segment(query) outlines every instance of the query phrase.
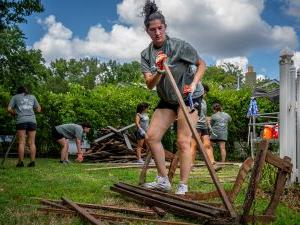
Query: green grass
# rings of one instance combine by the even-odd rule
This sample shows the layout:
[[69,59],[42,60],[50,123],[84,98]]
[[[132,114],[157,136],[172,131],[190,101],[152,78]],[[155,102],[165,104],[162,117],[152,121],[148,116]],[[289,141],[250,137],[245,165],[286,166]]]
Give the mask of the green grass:
[[[109,190],[109,187],[115,183],[120,181],[134,184],[138,183],[139,169],[113,169],[87,170],[93,168],[101,168],[107,166],[103,164],[86,165],[75,163],[68,165],[61,165],[58,160],[50,159],[38,159],[35,168],[15,168],[16,160],[10,159],[5,164],[6,169],[0,169],[0,225],[35,225],[47,224],[56,225],[60,224],[67,225],[73,225],[86,224],[76,217],[62,217],[51,214],[45,215],[37,211],[38,201],[34,197],[53,199],[59,199],[64,196],[74,201],[89,203],[137,207],[136,203],[131,202],[129,199],[124,199],[120,195]],[[196,168],[191,174],[190,185],[189,187],[191,191],[197,191],[206,192],[214,189],[214,185],[209,182],[211,182],[206,168]],[[275,224],[300,224],[300,214],[281,203],[277,211],[277,220]],[[225,188],[230,189],[232,185],[231,179],[238,173],[238,166],[227,166],[218,173],[220,179],[225,181]],[[255,212],[262,212],[263,208],[267,205],[268,199],[264,198],[256,202],[256,207]],[[246,189],[244,188],[234,204],[239,211],[243,202]],[[155,169],[150,169],[148,175],[148,181],[152,181],[155,176]],[[180,219],[168,214],[167,219],[179,221]],[[173,183],[178,184],[178,176],[177,174]],[[173,185],[175,190],[176,185]]]

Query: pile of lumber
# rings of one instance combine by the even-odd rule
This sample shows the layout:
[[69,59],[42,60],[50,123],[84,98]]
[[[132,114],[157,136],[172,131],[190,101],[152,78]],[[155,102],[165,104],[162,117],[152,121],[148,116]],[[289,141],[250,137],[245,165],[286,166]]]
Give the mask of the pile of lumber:
[[201,224],[236,224],[237,222],[236,218],[232,218],[227,210],[210,205],[197,202],[185,199],[177,195],[170,194],[148,189],[138,186],[136,186],[124,183],[118,183],[110,188],[113,191],[117,192],[127,198],[131,198],[144,204],[148,206],[154,206],[159,207],[168,212],[178,216],[196,220],[201,222]]
[[[158,207],[144,208],[141,207],[137,208],[110,206],[96,204],[80,203],[74,202],[62,196],[61,200],[56,200],[40,199],[41,206],[37,209],[44,213],[53,213],[62,216],[66,215],[67,216],[71,215],[80,217],[91,224],[97,225],[106,224],[128,224],[137,223],[150,224],[173,225],[196,225],[191,223],[180,222],[165,220],[161,220],[160,218],[164,217],[166,213],[164,210]],[[126,215],[119,214],[124,212]]]
[[[120,129],[109,126],[100,130],[101,136],[94,141],[91,146],[91,149],[87,151],[84,155],[84,162],[96,162],[94,163],[102,162],[117,163],[121,163],[136,162],[136,139],[134,134],[128,132],[128,129],[135,127],[135,124],[132,124]],[[143,155],[145,154],[145,150],[143,150]]]

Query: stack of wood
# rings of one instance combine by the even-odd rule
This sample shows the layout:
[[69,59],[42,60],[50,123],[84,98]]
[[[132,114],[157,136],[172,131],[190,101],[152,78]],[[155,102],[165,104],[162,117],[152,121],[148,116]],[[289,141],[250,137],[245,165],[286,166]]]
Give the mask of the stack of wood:
[[[97,163],[102,162],[117,163],[121,163],[136,162],[136,139],[134,134],[128,132],[128,129],[134,127],[135,123],[120,129],[116,129],[113,127],[109,126],[100,130],[101,136],[95,140],[92,144],[91,149],[87,151],[84,155],[84,162],[92,162]],[[143,148],[142,155],[145,155],[145,150]]]
[[[154,207],[142,207],[136,208],[113,206],[100,205],[98,204],[80,203],[74,202],[62,196],[62,200],[55,200],[41,199],[41,205],[38,210],[47,214],[52,213],[62,216],[66,215],[67,216],[73,215],[74,216],[78,216],[90,224],[96,225],[111,224],[129,224],[138,223],[149,224],[172,225],[197,225],[191,223],[171,221],[169,220],[163,220],[159,219],[166,215],[166,211],[161,208],[153,206]],[[121,213],[125,213],[125,215],[119,214]]]

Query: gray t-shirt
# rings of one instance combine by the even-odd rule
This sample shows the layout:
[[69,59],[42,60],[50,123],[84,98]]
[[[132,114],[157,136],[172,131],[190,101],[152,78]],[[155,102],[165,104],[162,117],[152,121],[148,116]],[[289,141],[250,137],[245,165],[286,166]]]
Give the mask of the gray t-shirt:
[[208,129],[207,124],[206,118],[207,114],[207,105],[205,100],[203,99],[202,98],[201,106],[201,110],[199,119],[197,123],[197,126],[195,126],[199,129]]
[[[152,42],[141,54],[141,69],[143,73],[148,72],[155,74],[156,70],[155,63],[157,53],[161,51],[168,56],[167,63],[169,66],[176,83],[183,97],[186,98],[183,94],[183,89],[184,85],[189,85],[193,80],[196,69],[196,63],[200,58],[195,49],[191,45],[186,42],[179,39],[167,37],[163,45],[159,50],[155,48]],[[174,104],[178,104],[178,100],[169,80],[164,74],[162,76],[159,82],[156,86],[159,97],[163,100],[169,103]],[[204,92],[203,86],[199,83],[196,88],[195,92],[193,94],[193,98],[200,97]]]
[[72,124],[72,123],[70,124],[65,124],[59,125],[55,127],[58,133],[62,134],[66,139],[77,139],[75,138],[82,140],[83,138],[83,130],[82,126],[77,124]]
[[17,124],[30,122],[35,123],[36,123],[36,119],[35,115],[34,110],[35,109],[39,107],[39,104],[35,96],[33,95],[27,94],[21,93],[23,94],[18,94],[13,96],[9,103],[9,107],[13,108],[17,114],[17,120],[16,122]]
[[228,123],[232,120],[229,114],[228,114],[224,112],[217,112],[211,116],[211,126],[212,130],[211,139],[214,140],[219,139],[217,140],[222,140],[227,141],[228,135]]
[[149,117],[147,113],[137,113],[138,117],[139,115],[140,120],[140,124],[141,128],[145,131],[147,131],[149,124]]

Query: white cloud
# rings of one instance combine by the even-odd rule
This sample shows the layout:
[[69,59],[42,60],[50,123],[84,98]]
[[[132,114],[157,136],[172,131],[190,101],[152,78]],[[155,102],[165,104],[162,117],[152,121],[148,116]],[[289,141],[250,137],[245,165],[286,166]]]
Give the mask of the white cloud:
[[[242,56],[249,54],[252,50],[264,48],[277,50],[287,46],[293,49],[297,46],[298,40],[294,28],[286,26],[272,26],[262,19],[261,14],[264,9],[264,0],[258,0],[178,0],[166,1],[160,0],[156,0],[157,5],[165,16],[168,27],[167,31],[170,36],[174,36],[185,40],[191,43],[198,51],[201,56],[209,56],[215,58],[226,58],[239,55]],[[114,24],[110,32],[106,30],[100,25],[91,26],[88,33],[84,39],[75,38],[71,30],[67,28],[61,23],[56,21],[54,16],[50,16],[41,22],[47,27],[47,33],[39,41],[34,44],[34,48],[42,49],[45,59],[50,60],[60,56],[66,58],[75,57],[90,56],[121,60],[127,60],[138,59],[141,51],[150,41],[144,30],[141,14],[142,8],[144,1],[138,0],[123,0],[117,7],[117,12],[119,16],[119,21],[123,24]]]
[[260,80],[261,81],[266,79],[268,77],[265,75],[261,74],[257,74],[256,79],[256,80]]
[[290,16],[294,17],[298,19],[300,19],[300,0],[285,0],[286,2],[286,6],[284,8],[286,14]]
[[216,66],[221,66],[227,63],[229,63],[235,65],[237,67],[244,73],[247,71],[248,59],[245,57],[231,57],[233,58],[228,58],[218,59],[216,62]]

